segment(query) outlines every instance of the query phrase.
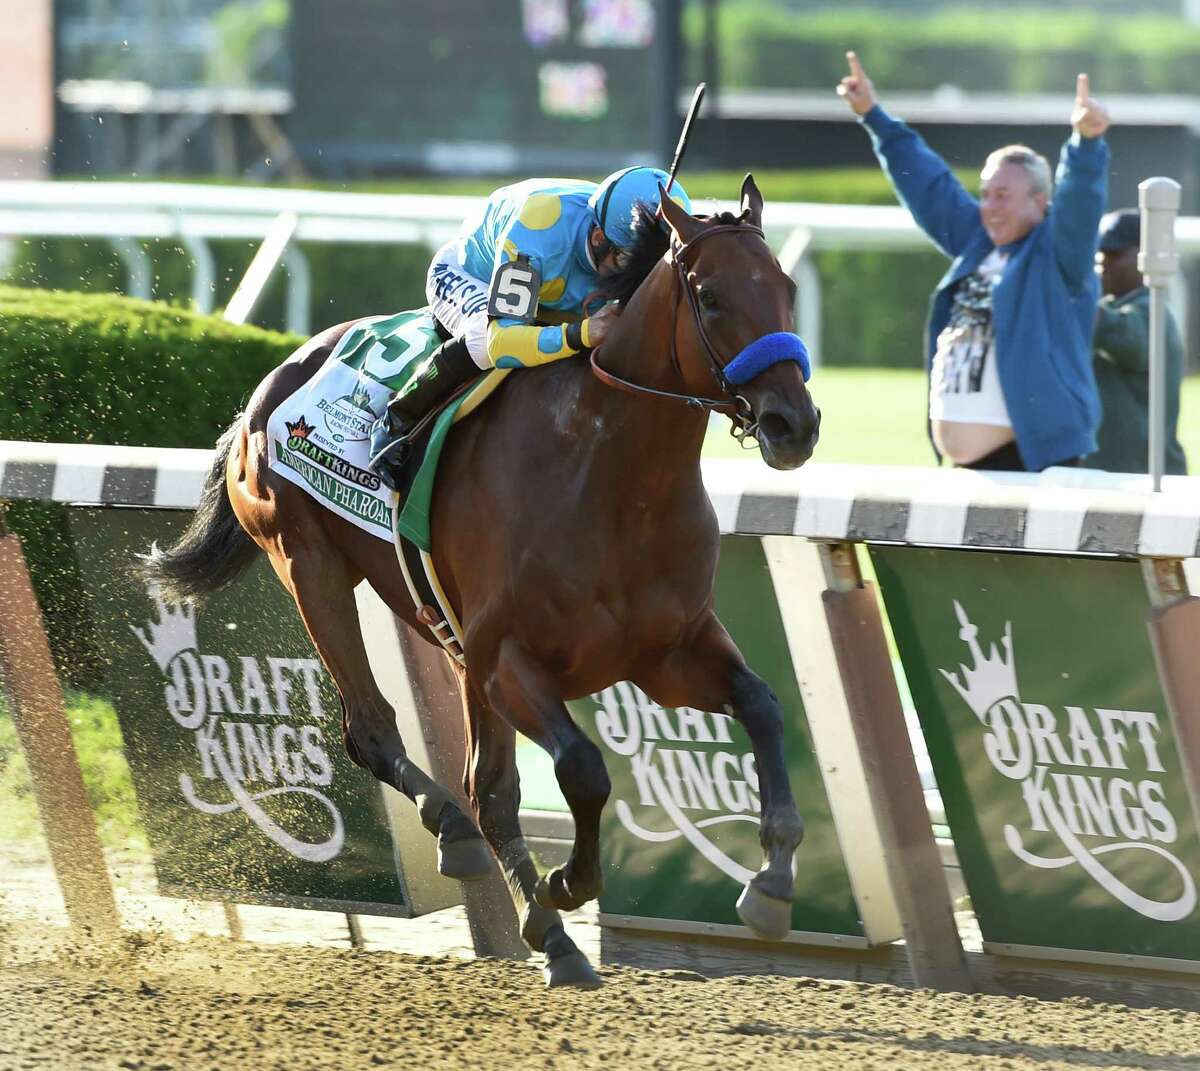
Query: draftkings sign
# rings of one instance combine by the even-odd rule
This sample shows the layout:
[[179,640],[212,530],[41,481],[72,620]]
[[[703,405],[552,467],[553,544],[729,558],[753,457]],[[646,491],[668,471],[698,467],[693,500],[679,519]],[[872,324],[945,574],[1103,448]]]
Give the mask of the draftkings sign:
[[293,602],[263,559],[243,579],[197,606],[171,602],[132,574],[139,553],[174,540],[191,515],[171,511],[72,510],[72,524],[101,648],[110,668],[109,683],[161,889],[167,893],[406,914],[380,786],[347,758],[342,744],[339,699],[304,630]]
[[1138,563],[963,551],[871,548],[890,619],[929,749],[966,882],[986,942],[1200,961],[1200,913],[1197,909],[1200,845],[1146,626],[1148,599]]

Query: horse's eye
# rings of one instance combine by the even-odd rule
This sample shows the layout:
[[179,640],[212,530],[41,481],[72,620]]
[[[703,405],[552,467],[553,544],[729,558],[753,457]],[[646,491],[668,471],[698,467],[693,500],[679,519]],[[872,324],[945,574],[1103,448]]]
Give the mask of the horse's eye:
[[704,310],[712,311],[718,308],[719,304],[718,298],[714,292],[706,288],[701,288],[698,295],[699,303]]

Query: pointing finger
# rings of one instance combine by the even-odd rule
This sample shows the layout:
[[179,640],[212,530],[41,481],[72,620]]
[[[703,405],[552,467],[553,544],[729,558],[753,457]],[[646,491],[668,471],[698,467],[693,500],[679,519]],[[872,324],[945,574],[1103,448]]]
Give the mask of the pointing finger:
[[852,51],[847,51],[846,56],[852,76],[857,79],[861,79],[865,77],[863,69],[856,53]]
[[1085,103],[1090,96],[1089,77],[1086,73],[1080,73],[1077,75],[1076,96],[1076,101],[1081,104]]

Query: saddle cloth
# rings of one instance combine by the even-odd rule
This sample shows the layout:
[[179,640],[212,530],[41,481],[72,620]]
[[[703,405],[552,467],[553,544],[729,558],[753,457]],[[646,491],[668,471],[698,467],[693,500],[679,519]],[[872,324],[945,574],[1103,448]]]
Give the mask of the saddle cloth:
[[394,391],[403,387],[442,340],[434,317],[427,308],[392,315],[366,318],[351,325],[317,374],[283,401],[268,420],[269,467],[324,506],[372,535],[392,543],[397,532],[429,552],[429,508],[438,458],[452,423],[473,411],[508,374],[502,370],[490,372],[452,400],[421,437],[406,468],[406,493],[402,495],[388,488],[367,467],[370,430]]

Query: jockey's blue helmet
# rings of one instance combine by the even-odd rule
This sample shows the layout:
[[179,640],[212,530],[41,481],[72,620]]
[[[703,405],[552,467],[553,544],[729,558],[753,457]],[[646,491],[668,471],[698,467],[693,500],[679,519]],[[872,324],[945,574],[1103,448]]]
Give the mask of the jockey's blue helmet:
[[[589,198],[589,204],[601,229],[610,242],[621,249],[627,249],[633,242],[633,213],[635,205],[640,201],[656,211],[659,205],[659,184],[666,188],[670,176],[662,169],[646,166],[634,166],[615,172],[603,180]],[[690,215],[692,210],[691,200],[677,179],[668,195]]]

